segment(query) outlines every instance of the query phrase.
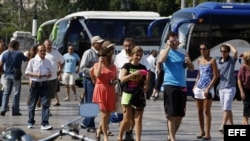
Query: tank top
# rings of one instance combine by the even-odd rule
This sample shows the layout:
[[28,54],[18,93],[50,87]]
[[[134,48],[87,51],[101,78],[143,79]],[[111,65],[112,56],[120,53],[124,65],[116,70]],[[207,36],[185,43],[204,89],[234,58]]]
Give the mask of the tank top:
[[213,77],[212,66],[209,62],[208,64],[199,64],[199,68],[200,72],[199,70],[200,77],[198,81],[197,87],[201,89],[207,88],[212,80]]

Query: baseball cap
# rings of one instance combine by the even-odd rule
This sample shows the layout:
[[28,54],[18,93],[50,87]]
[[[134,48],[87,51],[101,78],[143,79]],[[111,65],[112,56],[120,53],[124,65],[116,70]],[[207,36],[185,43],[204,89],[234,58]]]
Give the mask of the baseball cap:
[[91,40],[91,44],[98,42],[96,43],[102,43],[104,40],[99,36],[93,36]]
[[105,41],[102,43],[102,47],[104,47],[109,48],[115,45],[116,44],[109,42],[111,41]]

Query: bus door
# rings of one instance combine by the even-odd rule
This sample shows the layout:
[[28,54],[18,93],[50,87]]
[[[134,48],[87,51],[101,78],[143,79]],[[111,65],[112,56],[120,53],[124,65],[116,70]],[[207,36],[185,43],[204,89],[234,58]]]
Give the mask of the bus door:
[[65,46],[63,53],[67,52],[67,48],[70,44],[71,45],[74,47],[74,52],[78,54],[80,56],[82,56],[83,52],[88,49],[89,49],[91,45],[90,46],[90,41],[88,35],[87,37],[86,31],[81,22],[79,21],[83,19],[77,18],[76,19],[72,19],[69,24],[69,26],[67,30],[65,36],[66,34],[64,42]]
[[152,21],[149,25],[148,28],[148,32],[147,34],[148,38],[155,38],[160,39],[162,36],[163,30],[164,32],[165,24],[166,26],[168,21],[169,23],[170,18],[168,17],[166,18],[160,19]]
[[61,20],[55,23],[55,24],[52,30],[52,34],[51,35],[53,36],[50,36],[50,40],[52,41],[52,46],[62,54],[63,54],[65,49],[64,50],[65,46],[64,41],[64,37],[69,26],[69,24],[70,20],[68,19],[64,19],[62,20]]
[[[165,26],[169,20],[169,18],[165,18],[161,19],[155,20],[150,23],[148,27],[148,37],[157,36],[161,36],[161,35],[163,31]],[[154,30],[158,30],[160,32],[154,32]],[[157,33],[157,35],[154,35],[154,33]]]

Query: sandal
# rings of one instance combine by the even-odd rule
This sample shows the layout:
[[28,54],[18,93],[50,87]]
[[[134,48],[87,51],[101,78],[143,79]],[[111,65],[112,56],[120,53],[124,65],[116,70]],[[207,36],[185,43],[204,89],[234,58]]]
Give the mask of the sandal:
[[212,138],[210,137],[205,137],[205,136],[201,139],[206,140],[210,140]]
[[107,131],[108,136],[114,136],[114,135],[111,131]]
[[101,140],[100,133],[99,136],[97,136],[98,132],[98,128],[96,131],[96,141],[100,141]]
[[204,135],[205,137],[205,133],[202,134],[198,136],[197,135],[197,139],[202,139],[203,137]]

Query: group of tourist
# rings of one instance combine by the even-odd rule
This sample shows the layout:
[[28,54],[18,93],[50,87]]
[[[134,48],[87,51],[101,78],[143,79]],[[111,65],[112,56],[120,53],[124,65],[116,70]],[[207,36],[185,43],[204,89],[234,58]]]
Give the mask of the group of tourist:
[[[140,141],[141,139],[143,112],[146,105],[146,99],[156,100],[159,96],[160,87],[163,85],[163,104],[167,121],[167,125],[168,133],[167,140],[172,141],[176,140],[176,135],[186,111],[187,89],[185,70],[193,71],[195,68],[187,52],[183,49],[178,47],[180,43],[176,33],[170,32],[167,37],[165,48],[161,49],[157,57],[157,51],[153,50],[148,58],[143,57],[143,49],[134,42],[133,38],[125,38],[123,42],[123,48],[120,53],[115,56],[115,44],[98,36],[94,36],[91,40],[91,47],[83,53],[81,59],[74,51],[74,47],[70,44],[66,54],[62,55],[57,51],[52,48],[51,40],[45,40],[43,44],[39,44],[30,50],[27,57],[22,52],[18,51],[19,43],[14,40],[9,43],[8,49],[1,53],[0,64],[2,79],[3,93],[1,105],[1,115],[4,116],[7,111],[10,93],[12,88],[14,88],[14,95],[12,109],[12,116],[21,116],[19,105],[21,86],[21,78],[16,78],[17,70],[20,70],[23,61],[28,61],[27,67],[25,71],[25,75],[29,76],[30,84],[30,94],[28,100],[28,128],[33,128],[35,122],[35,109],[40,102],[42,109],[42,114],[41,129],[48,130],[53,128],[49,123],[51,101],[52,97],[56,99],[54,106],[60,106],[60,102],[57,94],[60,80],[62,80],[66,87],[66,96],[64,101],[70,101],[70,87],[74,94],[74,99],[77,100],[75,84],[75,74],[80,72],[83,73],[83,84],[84,102],[89,103],[93,102],[99,104],[101,117],[100,124],[96,130],[95,117],[84,118],[80,126],[88,131],[96,133],[96,139],[101,141],[101,134],[103,134],[103,141],[109,141],[108,136],[113,135],[109,128],[109,119],[111,115],[116,109],[117,97],[121,97],[119,102],[122,106],[123,119],[120,124],[118,137],[118,141],[122,141],[125,132],[125,140],[133,140],[133,130],[135,130],[135,140]],[[196,101],[200,130],[197,139],[210,140],[211,138],[210,132],[212,115],[211,110],[213,99],[217,89],[220,99],[221,107],[223,111],[222,122],[218,130],[223,133],[223,126],[227,124],[233,124],[233,119],[232,106],[236,90],[236,84],[238,83],[241,96],[243,100],[243,117],[242,124],[247,125],[250,114],[250,53],[248,50],[241,55],[244,61],[236,77],[234,73],[234,69],[238,55],[237,49],[231,44],[222,44],[220,47],[221,56],[215,57],[210,57],[210,48],[209,44],[204,42],[200,44],[199,48],[201,56],[198,59],[198,71],[196,80],[192,90]],[[117,94],[115,89],[116,85],[121,85],[121,94]],[[218,86],[214,85],[218,82]]]

